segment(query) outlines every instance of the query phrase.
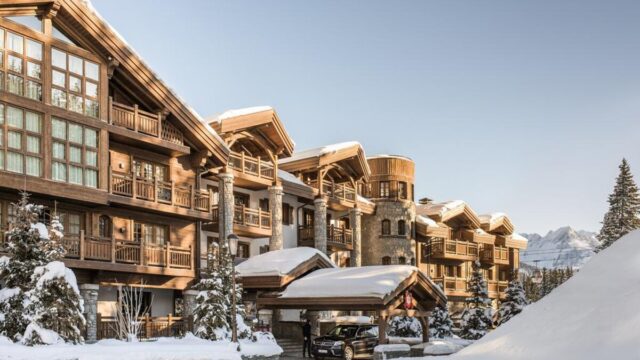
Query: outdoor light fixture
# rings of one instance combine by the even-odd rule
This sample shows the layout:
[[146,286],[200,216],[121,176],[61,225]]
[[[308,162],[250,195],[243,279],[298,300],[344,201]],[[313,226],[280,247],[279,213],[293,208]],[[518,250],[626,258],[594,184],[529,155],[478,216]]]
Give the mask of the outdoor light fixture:
[[231,256],[235,258],[237,254],[238,247],[238,243],[239,239],[238,236],[232,233],[233,234],[228,235],[227,239]]
[[236,296],[236,282],[235,261],[235,257],[237,253],[238,243],[239,237],[232,233],[227,236],[227,238],[229,249],[232,259],[232,290],[231,288],[232,296],[232,306],[231,310],[232,322],[232,342],[236,343],[238,342],[237,331],[237,324],[236,305],[237,301]]

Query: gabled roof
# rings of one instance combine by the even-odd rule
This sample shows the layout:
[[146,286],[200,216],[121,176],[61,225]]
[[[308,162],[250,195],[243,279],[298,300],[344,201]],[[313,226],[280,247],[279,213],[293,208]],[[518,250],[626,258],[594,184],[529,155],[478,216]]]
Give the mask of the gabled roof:
[[291,172],[299,172],[314,171],[324,166],[335,164],[341,164],[345,170],[350,171],[352,176],[357,180],[363,178],[368,179],[370,172],[363,147],[358,142],[350,141],[305,150],[293,153],[291,157],[280,160],[279,165],[281,169]]
[[484,214],[479,216],[481,224],[482,229],[490,233],[506,235],[513,233],[514,228],[512,223],[510,219],[506,214],[502,213],[493,213],[491,214]]
[[470,206],[461,200],[455,200],[438,203],[420,204],[416,206],[416,213],[420,215],[427,216],[431,218],[437,222],[441,222],[446,224],[453,228],[461,228],[476,229],[481,227],[480,221],[477,215]]
[[416,215],[416,232],[419,237],[434,237],[447,239],[451,239],[451,229],[446,225],[441,223],[439,224],[431,218],[421,215]]
[[112,64],[117,64],[116,72],[122,72],[136,86],[173,114],[193,140],[209,152],[221,163],[227,162],[229,150],[220,137],[210,131],[202,124],[200,115],[191,108],[170,88],[160,79],[142,59],[126,42],[96,11],[89,0],[17,0],[10,3],[0,3],[0,7],[22,8],[24,11],[38,13],[44,9],[55,8],[53,23],[78,42],[86,49],[91,51],[106,60],[110,60]]

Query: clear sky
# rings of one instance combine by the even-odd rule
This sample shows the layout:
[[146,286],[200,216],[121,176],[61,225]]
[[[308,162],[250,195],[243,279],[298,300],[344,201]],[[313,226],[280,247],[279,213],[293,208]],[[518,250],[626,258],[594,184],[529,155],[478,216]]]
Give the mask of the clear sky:
[[520,232],[544,232],[563,225],[597,231],[622,157],[627,157],[636,175],[640,175],[640,40],[640,2],[634,1],[314,1],[230,0],[224,1],[92,0],[95,7],[116,28],[155,71],[204,117],[229,109],[260,105],[274,105],[299,150],[335,142],[359,140],[368,154],[386,153],[407,155],[416,161],[416,194],[439,200],[464,199],[479,213],[498,211],[508,212]]

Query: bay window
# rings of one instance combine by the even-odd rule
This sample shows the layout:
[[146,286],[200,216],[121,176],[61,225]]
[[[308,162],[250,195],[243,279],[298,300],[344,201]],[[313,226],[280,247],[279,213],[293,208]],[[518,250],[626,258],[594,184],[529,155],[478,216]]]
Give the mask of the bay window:
[[5,90],[11,93],[39,101],[42,101],[42,74],[43,44],[27,37],[0,28],[0,90]]
[[0,103],[0,170],[5,170],[11,172],[33,176],[41,177],[43,172],[42,159],[42,116],[36,113]]
[[51,122],[52,140],[52,147],[51,152],[52,158],[51,175],[53,180],[65,182],[95,188],[98,186],[98,131],[94,129],[56,118],[52,118]]

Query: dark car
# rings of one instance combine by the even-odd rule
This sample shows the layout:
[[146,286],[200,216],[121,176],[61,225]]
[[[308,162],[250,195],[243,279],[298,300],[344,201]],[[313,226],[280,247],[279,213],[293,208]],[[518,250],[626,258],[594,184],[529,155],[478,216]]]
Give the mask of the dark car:
[[369,324],[346,324],[337,326],[324,336],[314,339],[312,346],[312,353],[316,359],[327,357],[333,357],[342,358],[349,360],[356,358],[367,358],[372,357],[374,349],[378,343],[378,326]]

